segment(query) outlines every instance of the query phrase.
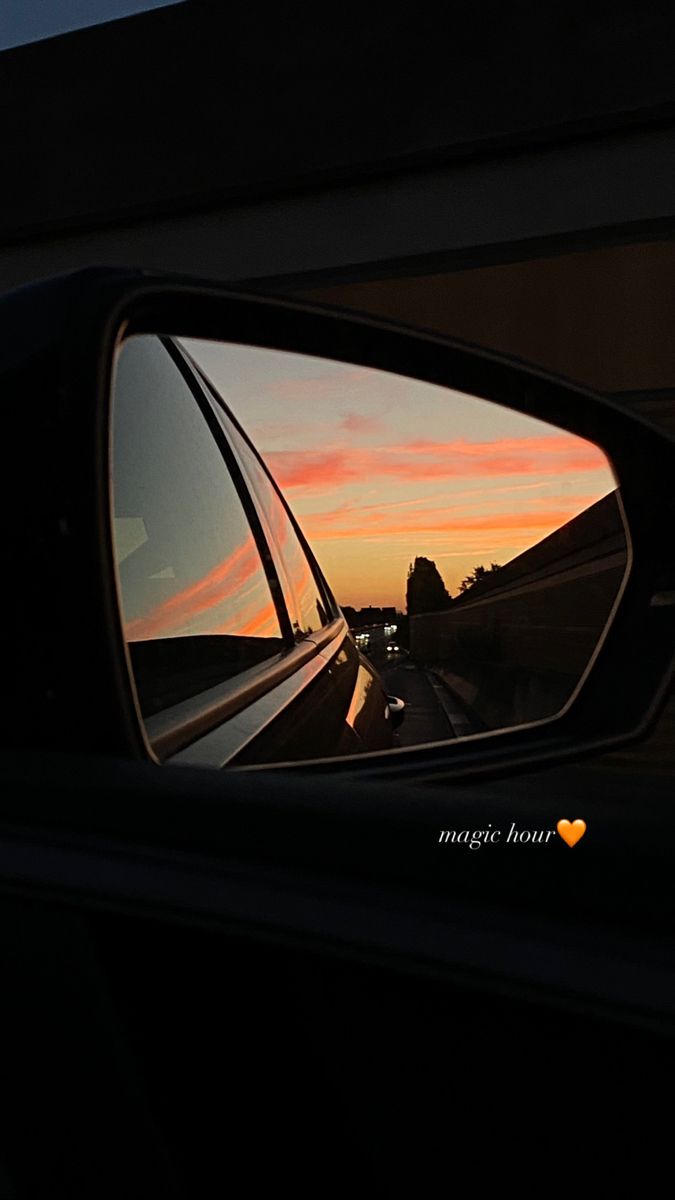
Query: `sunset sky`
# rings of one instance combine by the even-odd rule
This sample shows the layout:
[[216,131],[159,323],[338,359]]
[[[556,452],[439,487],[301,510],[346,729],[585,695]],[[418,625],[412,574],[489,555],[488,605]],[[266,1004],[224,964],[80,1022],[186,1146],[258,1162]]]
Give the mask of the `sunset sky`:
[[557,429],[475,397],[379,371],[285,353],[226,344],[184,340],[184,345],[204,370],[253,441],[285,495],[342,606],[393,605],[404,611],[407,567],[419,555],[434,559],[450,593],[455,596],[460,582],[477,564],[505,563],[613,489],[616,483],[604,456],[595,446]]

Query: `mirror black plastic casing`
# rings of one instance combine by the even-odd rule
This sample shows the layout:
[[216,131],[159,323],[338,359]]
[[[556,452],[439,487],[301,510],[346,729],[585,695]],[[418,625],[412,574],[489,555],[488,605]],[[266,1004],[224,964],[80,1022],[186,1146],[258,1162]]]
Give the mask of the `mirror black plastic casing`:
[[117,602],[110,515],[109,440],[111,380],[116,347],[126,335],[148,333],[228,341],[317,356],[409,376],[490,400],[550,423],[597,444],[609,458],[618,479],[631,542],[631,568],[612,621],[587,674],[563,713],[551,720],[447,744],[295,765],[302,772],[349,772],[395,778],[433,779],[503,773],[597,751],[643,736],[657,715],[672,675],[675,653],[675,442],[643,421],[593,393],[498,355],[395,324],[271,298],[240,294],[202,283],[129,271],[94,269],[19,290],[0,301],[0,365],[5,412],[5,485],[10,465],[20,465],[18,485],[10,486],[3,510],[10,582],[5,596],[8,666],[14,698],[6,731],[11,744],[146,757],[147,750],[130,677]]

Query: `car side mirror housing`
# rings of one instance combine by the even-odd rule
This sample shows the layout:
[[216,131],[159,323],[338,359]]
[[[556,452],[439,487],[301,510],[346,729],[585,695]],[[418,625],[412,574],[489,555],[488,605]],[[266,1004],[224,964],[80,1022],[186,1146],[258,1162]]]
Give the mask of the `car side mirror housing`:
[[[22,511],[25,528],[10,519],[16,579],[37,556],[42,578],[59,578],[47,607],[41,594],[23,595],[14,608],[12,666],[20,699],[13,737],[20,742],[244,769],[365,772],[380,777],[440,779],[509,771],[603,750],[643,736],[656,716],[672,675],[675,648],[674,445],[666,435],[589,391],[504,358],[424,331],[271,298],[244,295],[198,282],[101,269],[34,286],[4,299],[3,383],[10,413],[7,445],[32,445],[33,476]],[[346,544],[358,545],[361,565],[336,588],[320,556],[329,529],[338,565]],[[396,597],[370,565],[410,554],[407,579],[396,565]],[[423,695],[436,700],[442,724],[421,726],[417,743],[411,742]],[[298,516],[292,497],[306,499],[311,482],[313,506]],[[272,416],[289,443],[273,444]],[[189,534],[171,538],[183,519]]]

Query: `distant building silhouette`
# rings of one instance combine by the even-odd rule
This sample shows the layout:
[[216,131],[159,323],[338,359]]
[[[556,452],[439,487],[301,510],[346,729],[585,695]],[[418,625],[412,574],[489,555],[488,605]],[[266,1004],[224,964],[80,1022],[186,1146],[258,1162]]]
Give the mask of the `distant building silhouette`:
[[417,557],[410,566],[407,579],[406,598],[407,614],[412,615],[440,611],[450,608],[452,603],[452,599],[444,584],[435,562],[424,557]]
[[350,628],[360,628],[375,625],[396,623],[396,611],[395,606],[376,607],[369,606],[356,610],[350,606],[340,606]]

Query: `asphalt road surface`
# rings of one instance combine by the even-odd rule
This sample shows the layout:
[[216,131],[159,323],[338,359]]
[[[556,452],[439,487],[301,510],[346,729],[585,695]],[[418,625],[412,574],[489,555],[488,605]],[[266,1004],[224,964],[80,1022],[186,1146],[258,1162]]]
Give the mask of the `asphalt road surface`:
[[399,746],[406,747],[437,741],[446,741],[457,736],[449,711],[443,705],[447,702],[442,685],[434,684],[433,679],[423,670],[410,663],[397,655],[395,660],[379,669],[388,692],[404,700],[406,707],[404,720],[397,731]]

